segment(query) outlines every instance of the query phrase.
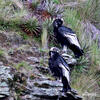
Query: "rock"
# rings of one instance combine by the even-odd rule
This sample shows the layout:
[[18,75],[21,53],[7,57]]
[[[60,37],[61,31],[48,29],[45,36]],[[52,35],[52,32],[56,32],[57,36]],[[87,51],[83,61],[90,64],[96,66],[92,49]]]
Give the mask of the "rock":
[[0,31],[0,41],[1,45],[7,43],[7,44],[10,43],[14,46],[14,45],[17,46],[15,45],[25,44],[26,42],[22,37],[15,32],[10,32]]
[[26,43],[20,35],[16,34],[13,33],[13,34],[8,35],[8,41],[12,43],[14,46],[14,44],[18,45],[21,44],[25,44]]
[[34,83],[37,87],[45,88],[49,87],[47,88],[56,87],[62,87],[62,83],[57,81],[44,80],[42,81],[38,81]]
[[8,64],[8,61],[7,56],[0,56],[0,62],[1,60],[4,64]]
[[0,32],[0,42],[1,44],[6,42],[7,40],[7,36],[2,32]]
[[0,66],[4,65],[3,64],[3,62],[0,62]]
[[22,95],[21,100],[32,100],[32,95],[28,95],[30,94],[23,96]]
[[[91,38],[89,40],[93,41],[97,40],[99,49],[100,47],[100,30],[99,29],[94,26],[96,25],[93,25],[89,20],[85,20],[87,21],[81,23],[83,27],[84,31],[84,32],[88,38]],[[91,43],[91,42],[90,41],[90,43]]]
[[63,53],[62,56],[66,61],[69,66],[73,66],[77,64],[77,60],[72,57],[72,56],[65,53]]
[[37,52],[35,53],[39,53],[39,49],[38,51],[37,47],[31,47],[32,51]]
[[11,68],[7,66],[3,66],[1,62],[0,64],[0,98],[2,98],[6,97],[10,95],[10,91],[8,90],[10,90],[8,82],[8,79],[12,79],[13,77],[13,75],[11,73]]
[[7,96],[11,95],[10,94],[8,84],[5,82],[0,82],[0,98]]
[[43,74],[49,74],[50,73],[49,68],[42,66],[38,66],[36,67],[39,71],[40,72]]
[[63,92],[59,94],[58,99],[59,100],[82,100],[82,97],[77,95],[74,95],[70,93],[63,93]]
[[[62,83],[54,79],[53,80],[49,78],[50,76],[51,75],[49,70],[48,67],[43,67],[45,66],[44,63],[48,64],[47,63],[47,61],[48,57],[47,52],[41,52],[38,48],[36,44],[36,43],[33,42],[28,44],[28,46],[22,46],[25,43],[21,36],[17,35],[19,34],[7,32],[3,32],[4,36],[2,35],[1,39],[3,38],[4,40],[2,41],[10,43],[8,44],[11,45],[12,49],[8,51],[9,57],[10,55],[12,59],[9,61],[12,61],[12,65],[15,61],[17,65],[18,62],[24,61],[28,63],[28,64],[32,66],[32,69],[27,71],[27,70],[24,69],[24,67],[20,68],[20,71],[11,71],[11,67],[6,66],[5,67],[1,61],[0,64],[0,99],[7,97],[9,98],[6,100],[12,100],[21,98],[21,100],[59,100],[57,99],[62,100],[66,99],[69,100],[67,96],[60,92],[62,89]],[[77,63],[75,59],[70,56],[66,54],[62,54],[62,55],[68,63],[69,64],[75,65],[75,63]],[[40,64],[40,59],[43,59],[43,64],[41,67]],[[9,79],[10,83],[9,85],[8,81]],[[18,50],[18,47],[22,47],[20,48]],[[75,100],[77,99],[73,99],[71,100]],[[16,97],[19,96],[19,98]],[[28,42],[27,40],[26,42]],[[21,43],[22,45],[20,45]],[[11,74],[12,73],[14,74]]]
[[75,96],[70,94],[67,95],[62,92],[60,92],[62,89],[62,83],[58,81],[55,81],[49,80],[46,78],[41,78],[43,79],[39,78],[41,79],[34,79],[34,81],[31,80],[29,83],[29,86],[31,83],[31,87],[30,87],[32,90],[32,92],[30,92],[30,95],[24,96],[24,99],[21,100],[28,100],[26,99],[25,98],[30,98],[30,100],[81,100],[81,98],[76,95]]
[[34,63],[39,63],[40,62],[38,58],[36,57],[28,57],[27,59],[33,62]]

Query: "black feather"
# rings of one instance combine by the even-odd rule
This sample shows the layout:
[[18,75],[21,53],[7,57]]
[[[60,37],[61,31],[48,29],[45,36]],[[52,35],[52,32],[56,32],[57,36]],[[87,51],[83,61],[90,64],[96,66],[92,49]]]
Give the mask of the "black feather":
[[[59,78],[63,76],[62,70],[59,66],[60,60],[61,60],[59,54],[56,52],[52,51],[52,52],[50,50],[49,55],[50,55],[49,62],[49,67],[54,76],[59,77]],[[52,53],[54,54],[52,58],[50,53]]]
[[[68,65],[62,56],[58,55],[60,54],[54,51],[50,51],[49,54],[50,58],[49,59],[49,67],[54,76],[55,76],[62,80],[63,86],[63,90],[67,92],[67,91],[71,90],[70,84],[67,77],[66,78],[66,74],[65,76],[63,72],[67,72],[65,71],[69,72],[68,77],[70,76],[70,70]],[[64,68],[63,68],[59,65],[62,64]]]
[[[54,34],[57,40],[62,46],[63,48],[63,46],[67,46],[69,48],[74,52],[76,58],[77,56],[77,58],[83,55],[83,51],[80,46],[74,43],[72,43],[69,39],[69,37],[67,37],[68,35],[73,37],[77,37],[76,36],[75,32],[71,29],[62,25],[63,23],[61,19],[58,19],[54,20],[53,24],[54,30]],[[79,42],[77,38],[76,39],[74,42],[75,42],[76,40],[79,45]]]

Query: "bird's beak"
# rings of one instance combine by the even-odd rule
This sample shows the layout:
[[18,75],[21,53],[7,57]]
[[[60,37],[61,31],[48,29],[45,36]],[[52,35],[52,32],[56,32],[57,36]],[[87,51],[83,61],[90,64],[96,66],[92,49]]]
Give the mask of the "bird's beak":
[[54,54],[50,51],[49,54],[50,57],[53,57]]
[[53,55],[52,51],[50,56],[53,57],[54,53]]
[[50,57],[54,57],[52,56],[54,55],[51,51],[50,56]]

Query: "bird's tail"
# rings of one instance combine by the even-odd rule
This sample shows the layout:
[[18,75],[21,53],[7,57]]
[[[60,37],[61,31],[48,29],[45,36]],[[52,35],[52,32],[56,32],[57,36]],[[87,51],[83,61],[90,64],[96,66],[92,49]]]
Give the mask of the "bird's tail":
[[72,48],[74,48],[73,52],[74,52],[75,57],[78,58],[84,54],[84,51],[82,49],[77,46],[73,45]]
[[63,76],[62,79],[63,86],[63,90],[64,92],[71,91],[70,83],[68,82],[67,78]]
[[83,53],[83,50],[82,50],[77,37],[76,34],[66,34],[66,36],[68,40],[69,44],[69,48],[74,52],[76,58],[78,58],[83,55],[84,51]]

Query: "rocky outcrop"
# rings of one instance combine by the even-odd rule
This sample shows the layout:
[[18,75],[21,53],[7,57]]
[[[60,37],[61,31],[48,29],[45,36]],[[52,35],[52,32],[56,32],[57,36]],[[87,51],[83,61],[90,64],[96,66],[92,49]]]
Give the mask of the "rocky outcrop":
[[[81,98],[77,96],[74,96],[70,94],[67,94],[67,95],[62,92],[61,93],[62,87],[62,83],[50,75],[52,75],[49,70],[47,66],[48,66],[48,56],[47,52],[43,51],[42,52],[37,48],[39,48],[37,44],[30,40],[31,41],[26,41],[22,39],[22,37],[15,33],[6,32],[0,31],[0,46],[5,50],[3,51],[7,53],[6,54],[5,59],[7,56],[9,57],[5,60],[6,59],[2,60],[4,61],[0,60],[4,63],[0,63],[0,99],[4,100],[6,99],[9,100],[49,100],[67,100],[65,99],[72,100],[81,100]],[[68,63],[70,65],[75,65],[77,62],[74,58],[66,54],[62,54],[62,55]],[[26,62],[20,66],[20,68],[16,70],[15,68],[13,69],[11,68],[15,65],[19,64],[23,61]],[[10,68],[8,65],[9,63],[11,66]],[[27,64],[26,66],[27,68],[24,67],[25,64]],[[8,62],[7,64],[4,62]],[[3,58],[3,57],[4,56],[0,57]],[[3,99],[4,97],[5,99]],[[11,48],[13,49],[10,49]]]
[[14,45],[12,46],[17,45],[25,44],[26,43],[22,37],[18,34],[15,32],[10,32],[0,31],[0,45],[3,46],[7,46]]
[[82,98],[77,95],[76,96],[71,94],[66,94],[62,92],[61,93],[62,87],[62,83],[58,81],[52,80],[50,80],[46,77],[42,75],[43,76],[38,79],[36,79],[33,81],[31,80],[27,82],[29,82],[28,86],[29,85],[28,87],[30,87],[32,91],[31,91],[29,95],[28,93],[26,97],[26,95],[22,97],[23,99],[21,100],[28,100],[26,99],[35,100],[82,100]]
[[4,98],[5,97],[10,96],[10,90],[8,82],[9,79],[13,79],[13,75],[11,73],[11,68],[7,66],[5,66],[1,63],[3,62],[0,62],[0,98]]
[[66,54],[67,53],[62,53],[62,56],[66,61],[69,66],[75,66],[77,64],[77,60],[70,55]]
[[[33,71],[34,74],[38,76],[33,76],[34,78],[27,76],[22,72],[15,71],[11,72],[12,70],[12,68],[7,66],[4,66],[1,62],[0,64],[0,98],[7,98],[9,100],[12,98],[12,100],[15,100],[13,99],[17,96],[15,95],[18,91],[18,94],[20,94],[20,97],[18,97],[22,100],[29,100],[27,99],[32,100],[67,100],[65,99],[72,100],[80,100],[82,99],[78,96],[76,96],[69,94],[64,94],[62,91],[61,93],[62,88],[62,84],[61,82],[56,80],[50,76],[50,72],[49,72],[48,68],[42,67],[44,66],[39,67],[35,67]],[[49,73],[44,73],[47,72]],[[11,74],[12,73],[14,74]]]
[[88,20],[86,21],[81,23],[83,27],[85,34],[86,32],[86,34],[88,38],[90,35],[91,40],[90,38],[91,42],[93,39],[93,41],[97,39],[99,49],[100,47],[100,30],[95,27],[95,25],[94,25],[89,21]]

